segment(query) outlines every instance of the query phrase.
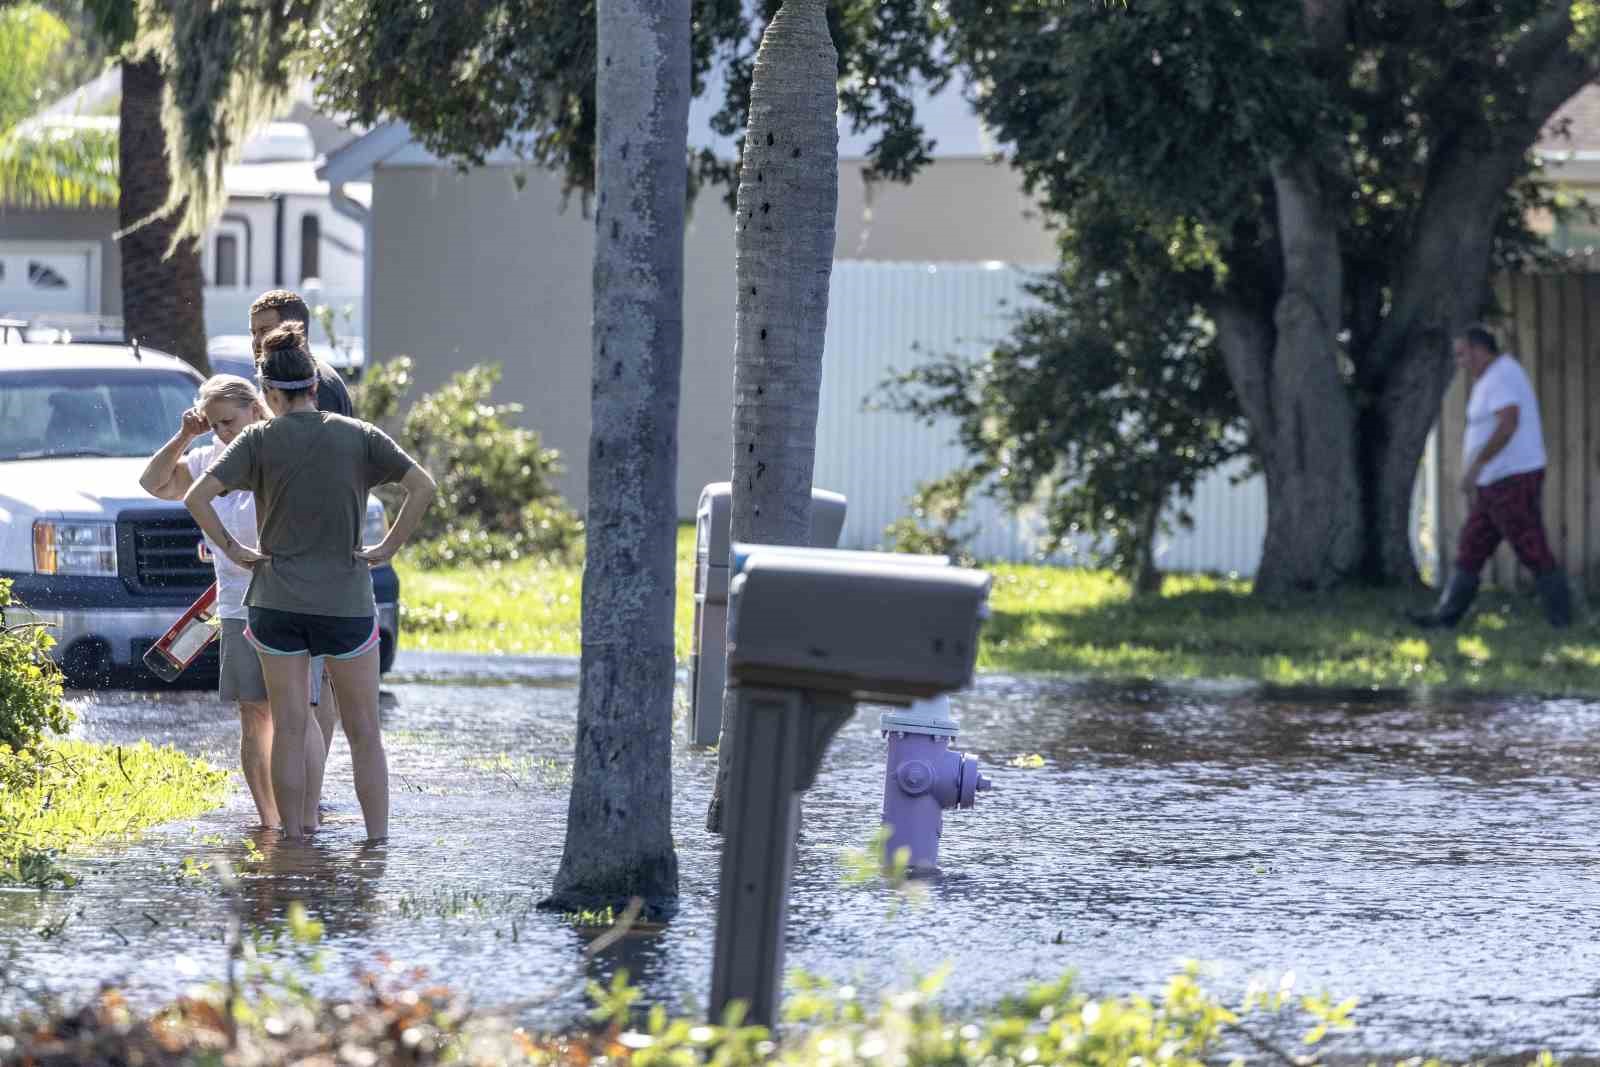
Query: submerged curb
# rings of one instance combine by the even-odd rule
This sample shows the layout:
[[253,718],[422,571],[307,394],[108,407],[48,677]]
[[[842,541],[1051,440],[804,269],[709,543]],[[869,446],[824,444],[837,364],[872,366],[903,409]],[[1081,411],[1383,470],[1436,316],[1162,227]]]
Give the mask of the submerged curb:
[[422,651],[400,651],[389,674],[384,679],[386,683],[470,682],[507,683],[574,683],[578,681],[580,660],[578,656],[478,654]]

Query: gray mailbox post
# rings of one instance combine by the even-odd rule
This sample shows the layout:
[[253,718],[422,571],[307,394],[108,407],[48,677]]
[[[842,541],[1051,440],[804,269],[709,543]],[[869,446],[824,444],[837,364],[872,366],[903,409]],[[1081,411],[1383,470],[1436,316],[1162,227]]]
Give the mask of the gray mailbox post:
[[[690,744],[704,746],[716,745],[719,740],[725,679],[725,645],[728,608],[729,559],[731,516],[731,482],[709,483],[702,491],[697,509],[694,607],[689,682],[690,706],[687,727]],[[846,514],[846,498],[837,493],[813,488],[810,546],[830,549],[837,544]]]
[[749,1021],[772,1025],[781,993],[785,915],[801,795],[813,782],[828,743],[861,701],[903,705],[970,685],[991,580],[987,573],[948,566],[939,558],[741,545],[734,549],[728,682],[736,691],[740,716],[727,798],[710,1003],[710,1019],[720,1022],[729,1003],[746,1001]]

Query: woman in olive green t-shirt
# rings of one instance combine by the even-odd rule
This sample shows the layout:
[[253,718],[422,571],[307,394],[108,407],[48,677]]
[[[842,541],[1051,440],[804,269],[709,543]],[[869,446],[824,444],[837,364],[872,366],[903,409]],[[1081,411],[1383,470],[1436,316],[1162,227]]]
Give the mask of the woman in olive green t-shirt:
[[[276,417],[242,432],[185,495],[185,503],[204,531],[234,562],[253,571],[245,600],[250,620],[245,632],[261,659],[274,721],[271,774],[280,812],[302,811],[306,780],[302,753],[310,710],[307,683],[307,657],[324,655],[351,753],[356,790],[371,841],[388,837],[388,779],[378,717],[379,659],[376,613],[370,569],[389,560],[413,533],[435,492],[432,478],[379,428],[316,409],[317,372],[301,326],[289,323],[265,337],[258,369],[267,403]],[[251,490],[257,502],[260,551],[240,544],[224,530],[211,503],[223,490]],[[378,545],[362,546],[360,537],[370,489],[396,481],[408,494],[393,525]],[[284,836],[299,839],[313,828],[292,826],[285,820]]]

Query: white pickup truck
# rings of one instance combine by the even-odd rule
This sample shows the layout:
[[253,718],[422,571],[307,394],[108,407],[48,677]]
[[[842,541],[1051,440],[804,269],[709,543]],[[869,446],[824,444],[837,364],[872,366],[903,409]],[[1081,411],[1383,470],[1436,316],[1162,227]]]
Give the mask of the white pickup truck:
[[[11,580],[14,606],[5,610],[6,624],[37,620],[50,626],[57,640],[55,655],[72,685],[104,685],[142,673],[142,655],[214,579],[212,565],[200,556],[201,532],[181,503],[156,500],[144,492],[137,481],[150,456],[170,438],[184,410],[194,403],[201,376],[181,361],[148,349],[109,345],[0,343],[0,578]],[[381,669],[391,667],[399,637],[399,580],[390,566],[373,570],[381,639]],[[379,501],[370,498],[364,540],[370,544],[383,537],[385,517]],[[215,645],[190,671],[201,678],[214,677],[217,667]]]

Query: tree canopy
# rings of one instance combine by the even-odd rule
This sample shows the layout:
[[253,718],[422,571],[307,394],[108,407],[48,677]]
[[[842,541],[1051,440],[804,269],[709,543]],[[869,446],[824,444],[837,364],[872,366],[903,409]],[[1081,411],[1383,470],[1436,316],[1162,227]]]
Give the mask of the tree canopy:
[[1489,271],[1537,260],[1544,245],[1528,228],[1531,208],[1559,210],[1530,150],[1555,109],[1597,73],[1593,5],[1519,0],[1464,0],[1448,4],[1162,0],[1109,9],[1098,5],[950,0],[945,45],[976,87],[973,103],[1066,234],[1063,255],[1092,268],[1118,269],[1077,237],[1085,207],[1113,200],[1122,214],[1164,239],[1173,280],[1218,329],[1218,346],[1268,481],[1269,528],[1258,586],[1276,592],[1348,581],[1414,579],[1407,524],[1417,464],[1451,372],[1449,334],[1489,309]]

